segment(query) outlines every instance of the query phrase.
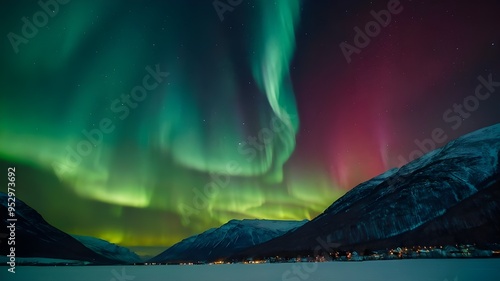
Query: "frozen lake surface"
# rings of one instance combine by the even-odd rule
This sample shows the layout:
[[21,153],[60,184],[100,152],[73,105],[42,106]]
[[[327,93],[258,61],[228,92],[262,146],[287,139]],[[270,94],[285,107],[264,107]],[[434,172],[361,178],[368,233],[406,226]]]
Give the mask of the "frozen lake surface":
[[487,280],[496,281],[500,280],[500,259],[422,259],[418,260],[404,260],[382,261],[310,263],[268,264],[247,264],[180,266],[95,266],[80,267],[74,266],[60,267],[40,267],[26,266],[16,267],[16,274],[7,272],[8,267],[1,266],[0,280],[47,281],[151,281],[159,280],[185,281],[223,281],[244,280],[259,281],[267,280],[280,281],[353,280],[387,281],[392,280],[444,281]]

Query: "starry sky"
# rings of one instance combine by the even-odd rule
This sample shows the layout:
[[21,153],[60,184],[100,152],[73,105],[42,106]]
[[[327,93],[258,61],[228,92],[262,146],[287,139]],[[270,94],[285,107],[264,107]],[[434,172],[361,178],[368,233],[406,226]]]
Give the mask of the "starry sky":
[[[48,222],[68,233],[95,236],[134,249],[140,254],[154,254],[190,235],[221,225],[231,219],[255,218],[300,220],[313,218],[354,186],[391,168],[399,167],[419,154],[474,130],[500,122],[500,88],[494,84],[500,81],[500,25],[498,0],[471,4],[465,1],[297,1],[293,0],[217,1],[208,0],[166,1],[62,1],[43,7],[33,1],[8,1],[0,13],[2,17],[0,53],[2,58],[0,81],[0,160],[3,168],[15,166],[17,171],[17,196],[41,213]],[[378,14],[382,23],[371,27]],[[389,20],[383,10],[393,10]],[[436,130],[441,136],[432,140]],[[348,54],[341,44],[350,48]],[[475,96],[479,84],[479,98]]]

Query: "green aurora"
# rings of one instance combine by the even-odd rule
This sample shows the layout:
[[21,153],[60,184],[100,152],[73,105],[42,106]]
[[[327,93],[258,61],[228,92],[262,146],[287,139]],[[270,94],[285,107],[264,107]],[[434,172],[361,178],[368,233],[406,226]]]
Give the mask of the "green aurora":
[[[14,54],[9,40],[2,41],[3,74],[0,78],[1,98],[0,157],[5,165],[18,166],[18,197],[40,212],[48,222],[68,233],[96,236],[125,246],[158,246],[164,248],[186,237],[236,218],[296,219],[313,218],[343,193],[320,167],[286,165],[295,148],[299,117],[289,75],[289,67],[295,51],[295,28],[299,23],[300,1],[282,0],[278,1],[256,1],[254,5],[237,7],[235,12],[226,14],[226,21],[220,21],[210,2],[194,6],[181,2],[143,5],[133,2],[126,5],[118,1],[72,1],[59,7],[58,13],[26,43],[18,44],[19,54]],[[0,28],[5,35],[11,32],[21,35],[22,17],[32,15],[41,7],[11,3],[7,23]],[[155,88],[147,93],[143,100],[131,100],[131,91],[156,67],[170,75],[158,80]],[[240,40],[228,41],[226,37],[236,37]],[[102,130],[103,121],[109,132]],[[229,15],[238,19],[228,20]]]

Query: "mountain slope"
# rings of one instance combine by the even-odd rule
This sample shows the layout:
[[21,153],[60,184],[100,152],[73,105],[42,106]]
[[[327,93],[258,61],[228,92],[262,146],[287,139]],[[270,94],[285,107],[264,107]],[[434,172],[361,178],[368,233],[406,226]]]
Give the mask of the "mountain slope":
[[72,235],[72,236],[88,248],[97,253],[101,255],[110,259],[118,261],[122,263],[128,263],[128,264],[141,262],[141,258],[136,254],[128,249],[98,238],[88,236]]
[[357,186],[327,208],[324,213],[295,231],[242,252],[238,257],[255,256],[265,256],[301,252],[312,253],[320,248],[334,248],[363,250],[369,248],[375,249],[430,244],[481,243],[500,242],[500,169],[498,161],[500,157],[500,123],[471,133],[449,143],[442,148],[431,152],[398,169],[393,169],[375,178]]
[[[15,205],[15,212],[17,220],[15,223],[15,251],[16,257],[31,257],[86,261],[99,264],[112,264],[117,263],[116,261],[102,256],[94,252],[69,235],[52,226],[43,219],[41,215],[18,198],[16,198]],[[7,209],[8,199],[7,194],[0,192],[0,208],[1,218],[5,226],[10,224],[7,221],[8,207]],[[0,254],[6,256],[9,247],[1,247]],[[1,231],[2,234],[6,235],[7,230],[4,226]]]
[[282,235],[303,225],[307,221],[285,221],[263,220],[232,220],[218,228],[212,228],[202,233],[185,239],[174,245],[151,260],[153,262],[186,262],[213,261],[227,257],[241,250],[267,241]]

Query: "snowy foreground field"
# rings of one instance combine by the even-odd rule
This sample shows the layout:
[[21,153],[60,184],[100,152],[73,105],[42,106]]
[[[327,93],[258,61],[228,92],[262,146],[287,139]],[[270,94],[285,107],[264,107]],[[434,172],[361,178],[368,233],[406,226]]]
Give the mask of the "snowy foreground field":
[[500,259],[487,259],[425,260],[405,260],[383,261],[310,263],[282,264],[252,264],[181,266],[120,266],[116,267],[106,266],[81,267],[77,266],[57,267],[16,267],[16,274],[7,272],[7,267],[1,267],[0,280],[4,281],[8,280],[39,281],[37,280],[58,281],[151,281],[155,280],[190,281],[202,280],[207,281],[224,281],[243,280],[260,281],[271,280],[275,281],[328,280],[369,280],[373,281],[382,280],[419,280],[440,281],[489,280],[496,281],[500,280]]

